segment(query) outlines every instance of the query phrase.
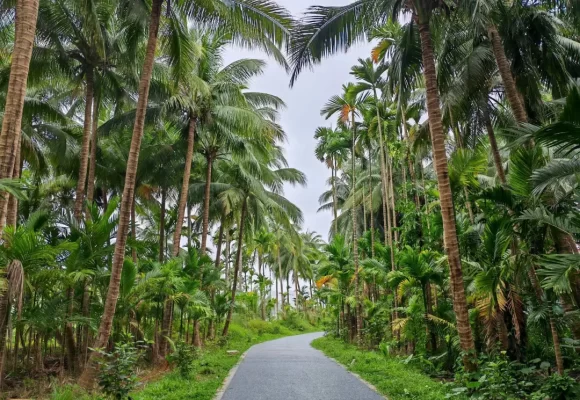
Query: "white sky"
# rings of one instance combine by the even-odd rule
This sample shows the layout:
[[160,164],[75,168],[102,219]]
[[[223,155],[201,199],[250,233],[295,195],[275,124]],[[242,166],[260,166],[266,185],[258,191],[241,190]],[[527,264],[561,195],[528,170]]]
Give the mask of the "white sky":
[[[291,167],[297,168],[306,174],[308,179],[307,187],[286,188],[285,195],[302,209],[304,216],[304,229],[318,232],[326,240],[332,217],[330,212],[317,213],[319,196],[325,189],[326,180],[330,177],[330,170],[316,159],[314,152],[316,142],[313,137],[317,126],[326,126],[335,121],[326,121],[320,114],[320,109],[333,94],[340,94],[342,84],[353,80],[349,73],[352,65],[356,64],[358,58],[366,58],[370,56],[371,45],[365,43],[353,48],[346,54],[339,54],[325,60],[312,71],[303,71],[293,88],[289,88],[289,75],[273,60],[268,60],[266,55],[258,51],[252,52],[245,49],[231,49],[225,54],[226,64],[241,58],[260,58],[268,61],[268,66],[264,74],[253,81],[250,90],[266,92],[279,96],[285,101],[287,108],[282,111],[280,122],[288,137],[288,142],[285,146],[287,159]],[[287,8],[294,16],[298,16],[311,5],[329,5],[337,6],[350,3],[350,0],[278,0],[278,3]]]

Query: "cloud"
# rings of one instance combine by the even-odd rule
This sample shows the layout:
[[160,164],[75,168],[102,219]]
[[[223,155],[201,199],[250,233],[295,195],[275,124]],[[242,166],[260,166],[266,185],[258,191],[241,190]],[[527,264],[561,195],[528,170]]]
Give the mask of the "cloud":
[[[352,65],[356,64],[358,58],[366,58],[370,56],[371,44],[362,43],[345,54],[338,54],[325,60],[312,71],[304,71],[292,89],[289,86],[289,76],[275,61],[270,59],[262,52],[236,48],[228,49],[225,55],[226,63],[242,58],[260,58],[268,61],[268,65],[263,75],[254,79],[250,90],[266,92],[279,96],[286,102],[287,108],[281,112],[281,124],[289,138],[285,147],[287,159],[291,167],[297,168],[306,173],[308,180],[308,187],[286,187],[285,192],[286,196],[301,208],[304,214],[304,229],[314,231],[326,237],[329,230],[332,218],[331,212],[317,213],[319,196],[326,188],[326,182],[330,175],[330,170],[314,156],[315,141],[313,137],[315,129],[319,126],[329,125],[335,121],[326,121],[320,114],[320,109],[331,96],[340,93],[342,84],[352,80],[349,72]],[[305,0],[278,0],[278,3],[284,6],[297,16],[310,5],[336,5],[347,4],[347,1],[334,0],[318,0],[314,2]]]

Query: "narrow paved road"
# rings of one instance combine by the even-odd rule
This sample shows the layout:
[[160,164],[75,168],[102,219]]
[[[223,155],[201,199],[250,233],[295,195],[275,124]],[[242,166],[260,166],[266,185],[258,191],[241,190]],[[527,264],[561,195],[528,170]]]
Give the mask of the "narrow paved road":
[[354,376],[347,372],[344,368],[325,356],[319,351],[310,346],[311,341],[321,336],[321,333],[313,333],[280,339],[256,345],[249,350],[226,389],[221,400],[385,400],[381,396],[372,390]]

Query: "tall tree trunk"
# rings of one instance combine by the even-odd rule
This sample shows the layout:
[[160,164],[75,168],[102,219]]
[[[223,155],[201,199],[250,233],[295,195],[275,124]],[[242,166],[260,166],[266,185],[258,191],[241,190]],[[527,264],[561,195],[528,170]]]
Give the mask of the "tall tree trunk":
[[285,306],[284,300],[283,279],[282,270],[282,266],[280,254],[280,247],[278,243],[277,250],[277,254],[278,272],[280,283],[280,290],[281,304],[282,312],[284,312],[284,304]]
[[82,219],[83,206],[85,198],[85,190],[86,186],[91,137],[91,133],[93,122],[92,115],[94,91],[94,79],[92,67],[88,67],[86,71],[85,84],[85,106],[84,119],[83,136],[80,154],[80,162],[74,207],[74,215],[77,220]]
[[397,218],[395,204],[395,195],[393,183],[393,176],[392,159],[393,158],[389,157],[387,168],[388,173],[390,198],[391,203],[392,219],[392,227],[394,231],[394,240],[396,245],[399,240],[398,236],[397,223]]
[[332,189],[333,201],[333,213],[334,217],[333,224],[333,229],[335,236],[338,232],[337,219],[338,215],[338,211],[336,187],[336,175],[337,167],[335,158],[333,156],[333,160],[332,162],[333,164],[331,168]]
[[375,256],[374,242],[375,242],[374,222],[373,201],[373,197],[372,174],[372,167],[371,150],[369,147],[368,151],[369,155],[369,197],[370,219],[371,243],[371,257],[374,258]]
[[196,124],[196,120],[191,115],[189,119],[187,148],[184,172],[183,175],[179,201],[178,206],[178,212],[175,231],[174,232],[173,241],[172,256],[174,257],[178,255],[180,246],[181,233],[187,201],[192,162],[193,158],[194,145]]
[[462,350],[466,353],[463,361],[467,371],[476,368],[473,362],[475,347],[469,320],[468,309],[462,272],[461,261],[456,230],[454,208],[448,173],[447,158],[445,150],[445,139],[442,125],[439,95],[438,91],[436,73],[429,22],[420,22],[419,27],[426,88],[427,106],[428,111],[434,162],[438,183],[444,232],[444,246],[447,254],[450,273],[450,285],[452,290],[454,311],[456,315],[458,333]]
[[98,133],[99,111],[99,96],[94,96],[93,100],[92,119],[92,136],[90,146],[90,156],[88,172],[87,187],[87,203],[91,204],[94,198],[95,182],[95,177],[96,161],[98,142]]
[[166,205],[166,190],[167,190],[164,186],[161,190],[160,216],[159,233],[159,262],[163,263],[165,260],[165,225],[166,209],[165,211]]
[[[0,133],[0,179],[11,178],[13,174],[15,159],[15,150],[20,139],[23,109],[27,86],[27,81],[35,35],[39,4],[39,0],[18,0],[16,7],[15,28],[16,32],[11,61],[10,73],[6,96],[2,126]],[[6,217],[8,197],[5,193],[0,193],[0,235],[4,228]]]
[[[14,196],[10,194],[8,202],[8,207],[6,219],[6,225],[16,227],[18,218],[18,199]],[[22,139],[20,138],[17,143],[16,150],[16,156],[14,164],[13,175],[13,179],[19,179],[21,175],[21,167],[22,163],[21,152],[21,145]]]
[[[381,182],[383,198],[382,204],[383,212],[383,228],[385,233],[384,236],[384,242],[385,246],[392,247],[392,243],[390,222],[390,218],[388,208],[388,188],[386,178],[385,153],[382,125],[378,105],[376,107],[378,123],[379,141],[380,153],[379,151]],[[394,258],[392,255],[391,260],[391,267],[394,271]],[[375,89],[375,99],[377,95]]]
[[495,25],[493,23],[488,26],[488,36],[491,42],[492,48],[504,86],[507,98],[511,108],[518,123],[523,123],[527,122],[527,115],[524,106],[521,101],[509,63],[507,59],[500,35]]
[[203,216],[202,227],[201,250],[201,254],[205,254],[206,250],[207,243],[207,239],[209,228],[209,214],[210,192],[212,172],[213,158],[213,154],[208,154],[207,159],[207,165],[204,200]]
[[232,290],[231,301],[227,316],[222,334],[224,337],[228,335],[229,328],[233,314],[235,303],[235,299],[239,273],[241,265],[243,245],[243,238],[244,226],[246,217],[247,209],[247,194],[243,202],[242,207],[239,226],[238,247],[236,255],[236,260],[234,268],[234,276],[232,286]]
[[[131,233],[133,242],[136,242],[137,238],[136,225],[136,204],[135,193],[132,194],[131,209]],[[132,260],[135,263],[137,263],[137,254],[135,245],[131,246]]]
[[506,184],[506,179],[505,174],[494,131],[494,129],[489,113],[489,107],[487,103],[483,109],[483,116],[487,131],[491,149],[497,174],[499,179],[502,184]]
[[[76,364],[77,358],[75,341],[74,336],[74,332],[72,322],[67,321],[65,325],[65,329],[64,336],[67,350],[66,351],[67,355],[68,367],[69,371],[75,371]],[[73,313],[74,309],[74,288],[70,287],[67,294],[68,296],[69,307],[68,312],[68,319],[72,318]]]
[[[145,115],[147,107],[149,91],[156,51],[162,4],[164,0],[152,0],[148,43],[139,85],[139,93],[132,139],[128,158],[125,181],[119,215],[119,222],[109,286],[97,338],[94,347],[101,348],[107,344],[110,335],[118,297],[126,243],[131,214],[131,204],[134,194],[136,177],[140,148],[144,130]],[[92,352],[78,383],[85,388],[92,388],[96,375],[95,360],[99,353]]]
[[[361,289],[359,263],[357,229],[356,207],[353,202],[352,214],[353,236],[353,257],[355,272],[355,279],[356,313],[356,326],[357,344],[362,345],[362,308]],[[354,192],[356,185],[355,168],[355,161],[356,157],[355,153],[356,135],[355,115],[353,110],[351,113],[352,135],[351,163],[352,173],[352,186]]]
[[170,333],[170,328],[172,320],[172,305],[173,301],[170,297],[166,297],[164,304],[163,317],[162,321],[161,334],[159,338],[159,355],[162,359],[167,355],[168,345],[168,340]]
[[549,319],[550,324],[551,334],[552,334],[553,342],[555,357],[557,368],[558,373],[563,376],[564,374],[564,368],[563,359],[561,351],[559,335],[557,329],[554,318],[551,315]]

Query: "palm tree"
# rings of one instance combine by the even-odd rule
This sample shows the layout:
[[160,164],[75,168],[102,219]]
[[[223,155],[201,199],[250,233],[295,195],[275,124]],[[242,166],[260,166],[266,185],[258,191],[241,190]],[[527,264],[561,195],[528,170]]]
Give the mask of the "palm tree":
[[320,161],[324,161],[331,170],[332,206],[334,219],[333,232],[337,235],[337,229],[336,222],[338,218],[338,203],[336,189],[336,183],[338,170],[343,162],[346,158],[346,152],[348,148],[348,141],[343,130],[323,127],[318,127],[315,132],[315,137],[318,141],[315,151],[316,156]]
[[398,15],[401,11],[410,12],[419,29],[426,91],[426,101],[434,162],[438,183],[444,230],[444,243],[450,269],[454,309],[457,316],[457,326],[462,350],[468,355],[463,359],[467,368],[471,369],[475,366],[470,360],[475,349],[470,325],[458,244],[452,195],[448,175],[445,147],[445,137],[443,129],[431,33],[431,17],[438,6],[430,2],[411,1],[405,4],[388,0],[363,0],[341,7],[326,7],[314,6],[309,9],[303,23],[296,28],[295,37],[291,51],[293,70],[291,82],[295,80],[303,68],[319,61],[324,57],[341,49],[347,49],[360,37],[393,15]]
[[[282,154],[271,147],[269,152],[254,160],[239,160],[237,164],[231,163],[224,165],[224,179],[227,175],[227,184],[220,196],[228,209],[240,209],[240,217],[238,225],[238,235],[237,250],[231,294],[231,305],[225,323],[222,336],[227,336],[233,313],[237,288],[238,277],[241,267],[244,236],[245,228],[255,231],[266,223],[263,219],[266,214],[287,227],[292,223],[301,223],[302,215],[298,208],[281,195],[282,183],[298,184],[305,185],[305,177],[300,171],[290,168],[279,168],[280,164],[285,164]],[[255,156],[260,156],[256,151]]]
[[[353,84],[343,85],[343,97],[333,96],[321,110],[321,114],[326,116],[327,119],[336,114],[339,114],[339,121],[343,123],[349,123],[352,132],[351,145],[351,174],[353,194],[356,187],[356,179],[355,166],[356,156],[355,152],[357,136],[357,127],[355,118],[357,114],[360,114],[360,109],[364,100],[358,97],[355,85]],[[356,212],[354,208],[351,212],[353,232],[353,257],[355,270],[357,305],[357,340],[359,344],[362,342],[362,304],[361,292],[362,288],[360,284],[359,273],[359,265]]]
[[[27,81],[35,35],[40,0],[23,1],[17,0],[16,5],[15,38],[11,61],[10,74],[6,97],[2,127],[0,133],[0,179],[12,178],[14,174],[16,156],[20,141],[23,109],[27,86]],[[0,232],[2,232],[5,225],[8,197],[4,192],[0,198]]]
[[[150,85],[153,69],[161,20],[163,0],[152,0],[149,24],[149,34],[144,61],[138,88],[138,98],[133,131],[119,215],[119,222],[118,233],[115,243],[115,249],[111,271],[111,277],[106,301],[98,335],[95,344],[95,348],[102,348],[108,341],[110,334],[118,295],[123,262],[135,186],[135,179],[139,157],[139,152],[143,135]],[[225,6],[227,10],[220,13],[210,12],[213,21],[227,19],[245,23],[249,30],[241,31],[240,36],[245,36],[253,42],[262,44],[271,42],[263,38],[274,38],[274,43],[278,45],[287,37],[287,29],[285,25],[288,21],[285,11],[269,2],[252,4],[250,8],[241,0],[235,2],[238,7],[229,9],[229,1],[225,3],[219,0],[215,0],[211,6]],[[96,370],[94,366],[94,354],[93,352],[78,382],[84,387],[89,388],[94,384]],[[194,2],[188,6],[195,8],[201,5]],[[175,17],[171,21],[178,25]],[[268,12],[262,9],[267,6]]]

